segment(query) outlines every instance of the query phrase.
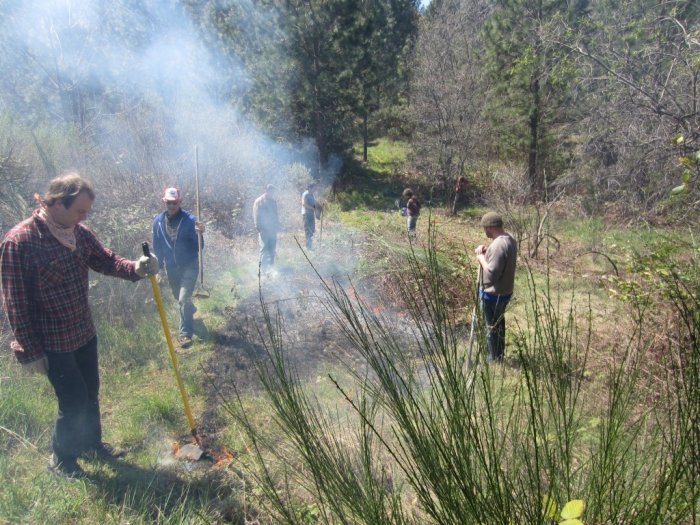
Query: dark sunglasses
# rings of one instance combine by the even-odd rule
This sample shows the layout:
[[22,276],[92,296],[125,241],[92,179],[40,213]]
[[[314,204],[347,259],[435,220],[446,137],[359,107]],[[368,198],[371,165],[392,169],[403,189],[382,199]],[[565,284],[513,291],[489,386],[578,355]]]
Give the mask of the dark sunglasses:
[[165,201],[165,204],[168,205],[175,205],[179,204],[179,201]]

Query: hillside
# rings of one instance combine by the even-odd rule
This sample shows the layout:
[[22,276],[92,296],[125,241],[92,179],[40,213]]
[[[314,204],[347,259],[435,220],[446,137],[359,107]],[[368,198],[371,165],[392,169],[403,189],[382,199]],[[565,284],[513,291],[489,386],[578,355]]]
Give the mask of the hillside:
[[[212,226],[207,234],[204,282],[212,297],[197,300],[195,344],[176,355],[207,455],[197,463],[176,459],[176,450],[192,441],[149,286],[117,283],[109,294],[100,291],[107,281],[94,281],[101,350],[102,406],[106,439],[130,450],[126,459],[103,463],[87,462],[88,479],[70,484],[43,472],[50,445],[49,429],[55,408],[47,381],[23,373],[6,353],[0,362],[3,394],[0,406],[2,486],[0,517],[6,523],[271,523],[283,516],[288,524],[344,519],[359,523],[479,522],[541,514],[543,507],[556,515],[569,500],[584,500],[583,523],[606,522],[611,512],[630,522],[662,494],[665,504],[656,507],[661,522],[691,523],[694,510],[687,503],[696,476],[691,469],[673,469],[675,459],[693,466],[694,420],[697,408],[697,293],[689,276],[695,272],[696,251],[670,231],[625,229],[600,220],[576,218],[568,201],[550,207],[537,257],[532,256],[532,239],[521,238],[515,298],[507,313],[507,348],[504,366],[486,364],[483,337],[477,328],[473,366],[464,371],[475,293],[473,247],[485,241],[477,220],[486,209],[469,206],[457,211],[425,206],[414,241],[406,238],[405,221],[393,207],[396,190],[411,181],[392,178],[402,154],[386,167],[363,165],[361,176],[375,181],[328,194],[322,229],[318,224],[316,250],[305,253],[297,242],[304,234],[292,215],[280,235],[277,262],[271,274],[258,276],[256,238],[248,231],[235,235]],[[177,319],[173,300],[165,294],[171,331]],[[523,209],[517,217],[540,223],[536,208]],[[676,484],[658,492],[661,473]]]

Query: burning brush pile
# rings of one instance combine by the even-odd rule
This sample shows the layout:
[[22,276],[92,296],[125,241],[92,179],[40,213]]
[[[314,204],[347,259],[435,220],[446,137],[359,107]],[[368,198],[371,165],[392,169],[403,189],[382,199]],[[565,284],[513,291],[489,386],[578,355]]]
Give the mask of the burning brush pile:
[[[328,295],[317,275],[311,269],[303,273],[279,273],[273,277],[262,277],[260,284],[260,294],[252,295],[235,306],[225,307],[229,325],[217,334],[217,348],[205,368],[208,379],[209,401],[200,424],[206,435],[214,437],[222,426],[216,407],[224,400],[231,400],[235,397],[234,386],[240,392],[259,392],[263,390],[254,361],[268,359],[262,339],[267,337],[267,325],[261,302],[265,304],[272,325],[278,330],[283,340],[287,365],[298,374],[301,380],[311,378],[324,363],[333,366],[343,365],[361,373],[366,369],[364,359],[347,338],[329,310]],[[341,292],[354,302],[361,301],[370,312],[389,320],[398,337],[411,335],[409,316],[401,312],[391,313],[367,291],[362,295],[346,280]]]

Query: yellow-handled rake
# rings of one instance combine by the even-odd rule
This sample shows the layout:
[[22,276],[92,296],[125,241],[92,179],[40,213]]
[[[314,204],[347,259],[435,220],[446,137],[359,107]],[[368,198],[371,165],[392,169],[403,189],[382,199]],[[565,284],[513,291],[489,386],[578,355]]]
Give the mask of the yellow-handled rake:
[[[155,300],[159,311],[162,325],[168,346],[173,368],[183,401],[191,433],[198,445],[202,445],[198,435],[187,397],[177,364],[177,359],[164,308],[158,284],[155,275],[150,277]],[[191,446],[185,453],[189,459],[198,460],[201,456],[203,452],[200,446]],[[147,242],[143,242],[142,247],[144,255],[150,258],[150,250]]]

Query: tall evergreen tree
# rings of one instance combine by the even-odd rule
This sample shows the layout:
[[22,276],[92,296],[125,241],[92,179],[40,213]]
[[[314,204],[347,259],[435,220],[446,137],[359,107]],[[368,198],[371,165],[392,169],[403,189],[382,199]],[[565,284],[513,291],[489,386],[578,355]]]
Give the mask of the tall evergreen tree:
[[566,19],[572,26],[587,8],[588,0],[494,0],[494,9],[483,29],[486,47],[486,68],[493,82],[492,98],[488,111],[499,137],[499,146],[518,155],[526,153],[528,183],[533,191],[542,190],[545,168],[556,160],[551,154],[553,142],[557,140],[557,126],[568,121],[564,110],[570,99],[570,86],[573,76],[569,50],[555,43],[552,33],[557,30],[559,19]]
[[357,45],[359,55],[356,62],[354,74],[357,87],[357,106],[361,119],[361,133],[363,145],[363,160],[367,162],[367,151],[370,133],[369,124],[370,115],[382,106],[399,104],[401,95],[405,95],[408,89],[407,77],[402,70],[402,61],[410,52],[417,34],[418,24],[418,6],[415,0],[362,0],[360,5],[363,22],[359,34],[360,40]]
[[240,63],[241,71],[231,92],[233,102],[276,137],[294,140],[312,136],[318,153],[318,172],[323,173],[332,154],[347,150],[357,135],[355,119],[359,116],[365,121],[370,112],[376,107],[390,82],[394,80],[400,55],[412,30],[411,20],[415,19],[417,10],[413,0],[269,0],[232,3],[224,0],[186,0],[190,10],[212,47],[219,47],[233,64]]

